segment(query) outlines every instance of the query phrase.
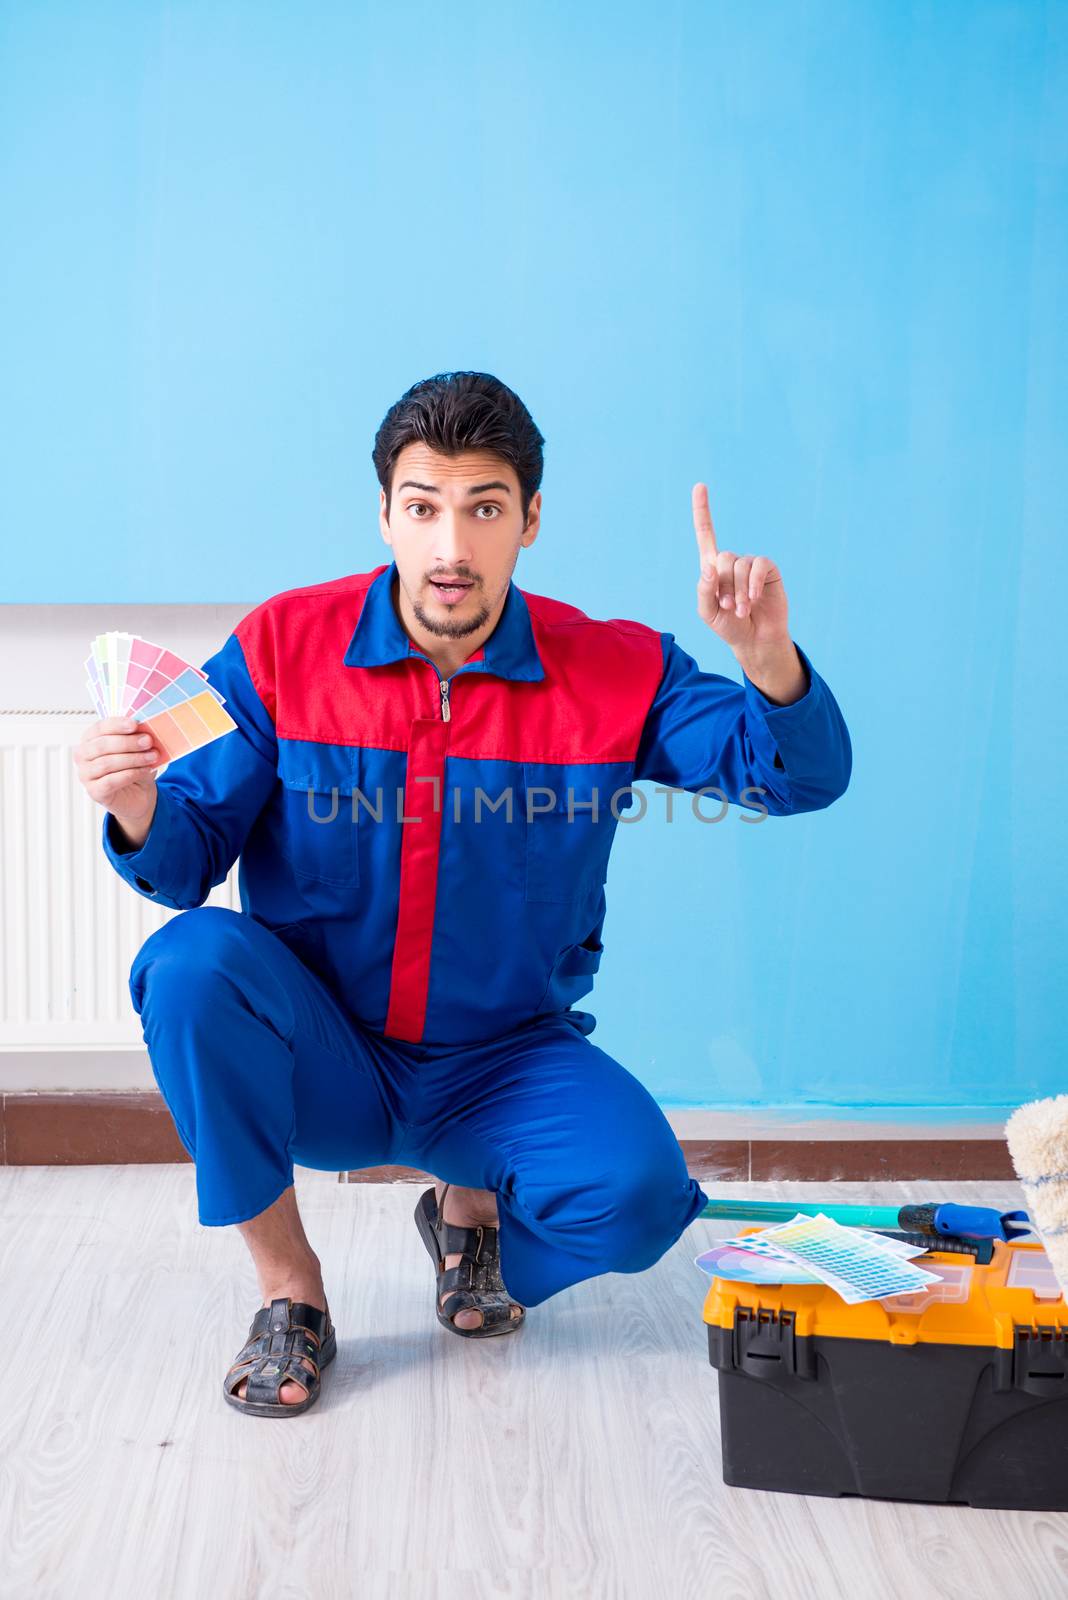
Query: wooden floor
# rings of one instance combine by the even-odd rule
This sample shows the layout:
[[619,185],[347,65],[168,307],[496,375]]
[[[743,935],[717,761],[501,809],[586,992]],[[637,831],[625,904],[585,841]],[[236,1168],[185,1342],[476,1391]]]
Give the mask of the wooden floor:
[[[315,1408],[286,1422],[238,1416],[222,1399],[221,1380],[260,1301],[250,1260],[238,1232],[197,1225],[192,1166],[0,1168],[0,1274],[6,1355],[0,1430],[0,1590],[5,1599],[285,1600],[339,1597],[524,1597],[744,1600],[1047,1600],[1068,1595],[1068,1516],[799,1497],[725,1488],[721,1481],[716,1384],[700,1313],[707,1281],[691,1258],[729,1225],[701,1221],[647,1274],[602,1276],[531,1310],[519,1334],[482,1343],[454,1338],[433,1319],[431,1268],[410,1218],[417,1190],[409,1185],[340,1185],[332,1175],[298,1169],[297,1190],[308,1232],[322,1260],[340,1347]],[[924,1198],[929,1185],[836,1185],[838,1198]],[[827,1185],[705,1185],[708,1192],[826,1197]],[[1020,1204],[1011,1184],[955,1185],[953,1198]]]

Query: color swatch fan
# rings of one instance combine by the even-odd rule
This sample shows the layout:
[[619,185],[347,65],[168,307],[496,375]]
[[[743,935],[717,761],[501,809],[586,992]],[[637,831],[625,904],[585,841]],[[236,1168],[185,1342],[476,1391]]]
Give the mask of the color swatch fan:
[[188,753],[238,726],[224,709],[225,699],[209,684],[206,673],[165,648],[139,637],[118,630],[100,634],[91,642],[91,653],[85,663],[89,690],[100,717],[127,716],[135,718],[154,739],[168,761]]

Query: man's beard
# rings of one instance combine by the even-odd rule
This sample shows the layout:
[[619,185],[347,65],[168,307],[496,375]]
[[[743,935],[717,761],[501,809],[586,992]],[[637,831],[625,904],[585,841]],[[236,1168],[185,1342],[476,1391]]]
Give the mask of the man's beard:
[[472,616],[461,621],[454,621],[451,617],[436,618],[429,615],[418,601],[412,600],[413,615],[419,623],[428,633],[445,638],[463,638],[477,631],[484,626],[490,615],[490,609],[483,602]]

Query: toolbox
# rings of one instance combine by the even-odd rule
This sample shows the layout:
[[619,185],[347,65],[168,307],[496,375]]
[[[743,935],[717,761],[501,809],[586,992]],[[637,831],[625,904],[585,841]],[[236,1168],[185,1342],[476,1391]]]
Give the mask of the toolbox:
[[961,1253],[932,1249],[914,1260],[940,1279],[922,1292],[849,1305],[824,1284],[756,1285],[714,1277],[705,1301],[710,1363],[718,1370],[724,1482],[733,1486],[815,1495],[848,1495],[1001,1508],[1068,1511],[1068,1308],[1041,1244],[997,1241],[986,1264]]

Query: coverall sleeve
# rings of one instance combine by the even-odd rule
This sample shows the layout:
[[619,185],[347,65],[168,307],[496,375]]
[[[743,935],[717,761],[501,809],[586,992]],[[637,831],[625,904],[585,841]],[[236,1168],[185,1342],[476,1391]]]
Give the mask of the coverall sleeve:
[[853,751],[844,718],[831,691],[800,646],[796,646],[809,682],[805,693],[794,703],[780,707],[766,697],[743,671],[743,684],[716,673],[703,671],[670,633],[661,633],[664,663],[661,680],[645,721],[636,758],[635,779],[649,779],[694,793],[705,787],[719,789],[729,802],[783,816],[825,808],[846,791],[851,773]]
[[202,664],[210,684],[220,692],[237,727],[170,763],[157,780],[157,805],[147,837],[138,849],[122,850],[115,817],[106,811],[101,835],[105,854],[120,876],[146,898],[177,911],[201,905],[213,886],[223,883],[278,778],[275,726],[251,680],[240,640],[232,633],[218,652]]

